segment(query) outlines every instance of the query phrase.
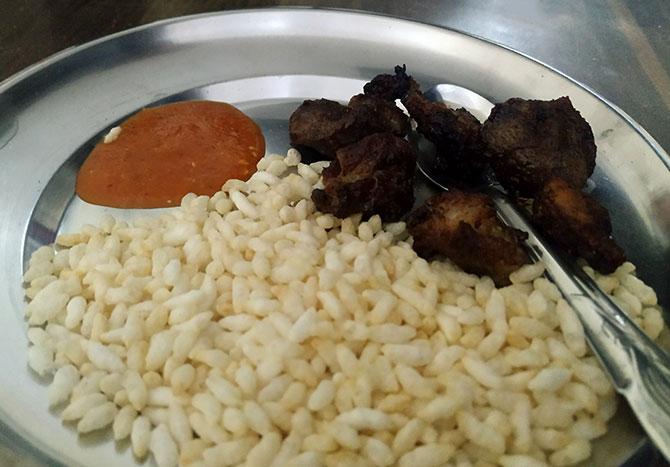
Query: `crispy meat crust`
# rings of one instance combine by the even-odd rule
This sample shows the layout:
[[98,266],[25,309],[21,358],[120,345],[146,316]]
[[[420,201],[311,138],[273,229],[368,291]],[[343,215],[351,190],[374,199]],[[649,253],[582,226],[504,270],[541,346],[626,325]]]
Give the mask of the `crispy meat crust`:
[[307,100],[293,112],[289,120],[289,129],[290,143],[297,147],[306,147],[316,151],[320,154],[322,159],[333,159],[338,149],[355,142],[368,135],[381,132],[389,132],[401,137],[406,135],[409,129],[409,121],[407,116],[392,102],[377,97],[360,94],[351,98],[348,106],[327,99]]
[[489,197],[483,194],[458,191],[450,191],[438,194],[430,198],[420,207],[411,213],[408,219],[408,229],[414,240],[414,249],[421,257],[428,258],[438,255],[444,255],[467,272],[482,275],[488,275],[500,286],[509,284],[509,274],[530,261],[522,246],[522,241],[527,238],[527,234],[507,226],[499,220]]
[[289,135],[291,145],[299,147],[303,146],[314,150],[323,155],[325,159],[332,159],[337,149],[361,139],[365,135],[364,130],[358,124],[355,113],[350,108],[332,100],[324,99],[306,100],[291,115],[289,121]]
[[513,98],[495,106],[483,127],[482,134],[493,169],[498,180],[508,191],[532,198],[552,177],[561,177],[573,188],[582,188],[595,167],[596,147],[590,126],[573,106],[568,97],[562,97],[551,101],[529,100]]
[[342,218],[361,212],[365,218],[378,213],[384,221],[396,221],[412,208],[414,200],[413,185],[414,179],[416,156],[411,146],[405,140],[388,133],[378,133],[366,137],[358,142],[340,149],[336,152],[336,160],[323,171],[324,190],[313,190],[312,198],[316,206],[320,211],[334,214],[338,217]]
[[417,124],[417,131],[435,145],[437,153],[437,169],[443,175],[453,180],[456,184],[469,185],[480,182],[484,174],[486,163],[484,155],[484,146],[481,134],[481,124],[473,115],[463,108],[457,109],[452,109],[441,103],[430,101],[421,93],[417,84],[413,80],[407,95],[401,100]]
[[533,220],[545,235],[572,255],[583,258],[595,269],[604,274],[611,273],[626,260],[624,252],[611,237],[612,228],[608,211],[593,198],[573,188],[561,178],[555,178],[550,180],[538,194],[533,203]]
[[368,83],[364,87],[364,93],[369,96],[375,96],[390,101],[403,98],[407,93],[410,87],[411,79],[406,73],[406,65],[401,66],[397,65],[394,69],[394,74],[381,74],[376,76]]
[[404,137],[408,132],[410,127],[408,117],[392,102],[362,94],[358,94],[350,99],[348,106],[356,115],[358,124],[365,128],[367,134],[389,132],[399,137]]

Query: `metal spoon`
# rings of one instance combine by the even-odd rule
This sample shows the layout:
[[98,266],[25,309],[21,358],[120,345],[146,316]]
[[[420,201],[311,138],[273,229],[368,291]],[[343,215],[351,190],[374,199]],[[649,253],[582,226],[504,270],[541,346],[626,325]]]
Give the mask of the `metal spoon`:
[[[490,184],[483,190],[491,197],[500,217],[505,223],[528,233],[527,241],[532,259],[545,263],[547,274],[579,317],[591,348],[609,374],[616,390],[626,398],[645,431],[666,459],[670,459],[670,357],[651,340],[597,285],[572,259],[567,258],[543,240],[527,219],[499,189]],[[445,103],[454,107],[464,107],[482,122],[490,114],[493,104],[481,96],[467,89],[455,85],[439,84],[424,93],[428,99]],[[421,172],[433,183],[443,189],[448,190],[448,184],[434,171],[434,151],[424,151],[419,147],[418,165]]]

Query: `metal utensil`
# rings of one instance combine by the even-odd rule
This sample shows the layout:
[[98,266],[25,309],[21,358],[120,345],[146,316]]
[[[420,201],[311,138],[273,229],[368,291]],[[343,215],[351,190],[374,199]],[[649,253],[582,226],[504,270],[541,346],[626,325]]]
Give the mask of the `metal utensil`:
[[[574,308],[582,323],[592,349],[610,376],[616,390],[626,398],[642,426],[666,459],[670,459],[670,359],[631,319],[627,314],[612,301],[582,269],[543,240],[526,218],[504,193],[490,184],[483,190],[491,197],[500,217],[508,224],[529,233],[527,241],[532,259],[544,262],[547,273],[559,289],[567,302]],[[481,96],[460,86],[441,84],[432,88],[425,94],[428,99],[442,102],[455,107],[464,107],[481,120],[487,118],[494,105]],[[435,153],[419,149],[418,168],[431,182],[448,191],[448,184],[433,170]]]

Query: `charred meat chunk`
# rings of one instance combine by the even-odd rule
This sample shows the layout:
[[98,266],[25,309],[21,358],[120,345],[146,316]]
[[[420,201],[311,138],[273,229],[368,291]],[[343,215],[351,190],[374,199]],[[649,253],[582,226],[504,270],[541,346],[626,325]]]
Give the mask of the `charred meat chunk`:
[[435,145],[437,153],[435,170],[456,183],[468,185],[481,181],[485,168],[484,147],[481,135],[481,123],[470,113],[465,108],[453,109],[442,103],[430,101],[421,93],[417,84],[412,81],[412,86],[402,102],[417,124],[417,132]]
[[365,128],[367,134],[379,132],[389,132],[399,137],[403,137],[409,132],[409,120],[405,113],[401,110],[392,102],[362,94],[358,94],[350,99],[348,106],[351,110],[355,112],[358,124]]
[[373,96],[381,98],[388,101],[392,101],[403,98],[407,93],[410,87],[411,79],[406,73],[406,65],[401,66],[397,65],[394,70],[395,74],[381,74],[376,76],[364,86],[364,93],[369,96]]
[[504,224],[499,220],[491,200],[488,196],[480,193],[472,193],[453,190],[438,194],[430,198],[420,207],[411,213],[408,220],[408,229],[414,240],[414,249],[421,257],[428,258],[438,255],[444,255],[468,273],[490,276],[498,286],[509,284],[509,274],[530,261],[521,243],[527,238],[527,234]]
[[291,115],[289,121],[289,133],[291,145],[298,147],[304,146],[313,149],[328,159],[332,159],[337,149],[361,139],[365,134],[364,130],[357,122],[356,113],[346,106],[334,101],[326,99],[306,100]]
[[413,186],[416,158],[414,151],[407,141],[388,133],[378,133],[366,137],[358,142],[340,149],[336,152],[336,159],[323,172],[324,189],[313,190],[312,198],[318,210],[343,218],[361,212],[365,218],[377,213],[385,221],[394,221],[400,219],[412,206],[414,201]]
[[611,236],[612,229],[609,215],[606,209],[591,197],[572,187],[561,178],[552,178],[538,194],[533,203],[533,220],[545,235],[572,255],[583,258],[595,269],[604,274],[611,273],[626,260],[624,252],[616,243]]
[[591,127],[574,107],[568,97],[562,97],[551,101],[531,100],[513,98],[495,106],[483,127],[482,134],[496,177],[500,184],[511,192],[531,197],[537,192],[553,177],[563,178],[573,188],[581,189],[595,168],[596,148]]
[[290,144],[299,148],[305,147],[315,150],[325,159],[334,159],[337,149],[353,143],[368,135],[380,132],[390,132],[399,136],[404,136],[409,128],[408,119],[401,110],[397,108],[393,102],[389,102],[377,97],[367,96],[361,94],[352,98],[348,106],[327,99],[307,100],[293,112],[289,120],[289,128]]

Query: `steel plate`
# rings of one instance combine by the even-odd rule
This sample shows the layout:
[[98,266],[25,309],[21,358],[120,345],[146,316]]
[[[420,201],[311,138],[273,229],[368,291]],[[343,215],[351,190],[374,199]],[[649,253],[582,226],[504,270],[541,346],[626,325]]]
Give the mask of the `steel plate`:
[[[268,151],[284,152],[287,148],[286,119],[295,106],[305,98],[324,97],[346,101],[370,77],[403,62],[425,88],[444,81],[466,87],[495,102],[514,96],[545,99],[568,95],[592,126],[598,147],[598,167],[594,176],[593,194],[611,211],[615,233],[644,280],[654,287],[666,308],[670,301],[670,158],[649,135],[619,109],[557,71],[504,47],[451,30],[387,17],[350,12],[303,9],[274,9],[196,16],[160,22],[111,36],[61,53],[22,72],[0,84],[0,253],[5,257],[0,271],[0,400],[1,440],[42,463],[72,465],[127,465],[136,463],[127,449],[118,449],[106,434],[80,438],[47,410],[46,386],[27,370],[23,291],[20,285],[24,262],[36,246],[51,242],[59,229],[70,230],[99,216],[103,210],[73,198],[74,175],[93,142],[116,122],[144,106],[158,102],[202,97],[232,102],[259,121],[268,140]],[[645,439],[625,406],[613,421],[609,434],[596,443],[592,462],[599,466],[618,465],[645,451]],[[114,211],[116,215],[133,216],[131,211]]]

